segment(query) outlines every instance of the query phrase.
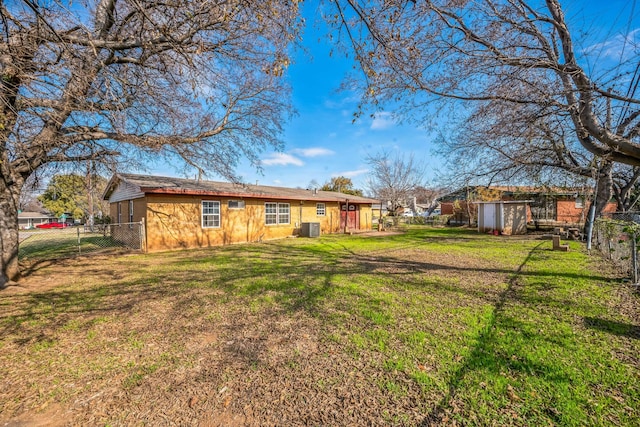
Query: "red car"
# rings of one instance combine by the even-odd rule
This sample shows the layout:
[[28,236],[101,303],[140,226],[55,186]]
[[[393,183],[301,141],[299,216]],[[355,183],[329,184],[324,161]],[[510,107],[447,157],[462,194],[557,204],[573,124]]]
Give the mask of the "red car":
[[46,229],[57,228],[64,228],[68,226],[66,223],[58,222],[49,222],[51,223],[47,223],[36,225],[36,228]]

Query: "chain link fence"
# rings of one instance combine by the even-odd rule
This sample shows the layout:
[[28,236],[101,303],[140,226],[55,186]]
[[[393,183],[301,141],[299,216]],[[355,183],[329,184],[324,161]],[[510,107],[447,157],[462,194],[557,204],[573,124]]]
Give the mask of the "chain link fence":
[[592,242],[595,248],[614,263],[618,267],[628,274],[636,285],[639,281],[637,242],[640,235],[635,231],[640,223],[640,212],[613,213],[611,219],[601,218],[595,221]]
[[408,224],[419,225],[444,226],[449,218],[449,215],[435,215],[427,217],[419,216],[386,216],[381,219],[374,215],[373,220],[374,227],[380,222],[382,222],[384,228],[392,228],[404,225],[410,225]]
[[81,254],[86,254],[100,252],[108,252],[114,249],[122,248],[140,251],[144,251],[144,225],[141,221],[137,223],[111,224],[88,226],[72,226],[59,229],[42,229],[20,230],[19,235],[20,244],[19,251],[19,260],[28,262],[67,258]]

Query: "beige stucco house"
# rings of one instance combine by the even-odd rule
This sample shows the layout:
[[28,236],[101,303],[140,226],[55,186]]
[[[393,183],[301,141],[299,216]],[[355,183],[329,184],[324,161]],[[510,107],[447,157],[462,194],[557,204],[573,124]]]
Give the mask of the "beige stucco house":
[[129,174],[116,174],[111,178],[103,197],[110,202],[110,214],[113,223],[122,224],[144,222],[144,240],[147,251],[214,246],[245,242],[253,242],[301,235],[311,224],[322,233],[362,231],[372,229],[372,204],[379,204],[379,200],[335,192],[221,182]]

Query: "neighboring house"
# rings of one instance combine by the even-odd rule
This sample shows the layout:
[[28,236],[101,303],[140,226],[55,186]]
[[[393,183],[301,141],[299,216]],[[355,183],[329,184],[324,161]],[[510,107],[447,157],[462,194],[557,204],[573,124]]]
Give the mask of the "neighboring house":
[[380,205],[378,200],[335,192],[256,185],[244,185],[221,182],[126,174],[118,174],[111,177],[103,197],[110,202],[110,215],[114,224],[123,224],[144,221],[146,249],[152,251],[182,248],[204,247],[244,242],[252,242],[300,235],[304,223],[318,223],[321,233],[333,233],[372,229],[372,204]]
[[406,216],[410,217],[414,216],[414,212],[412,208],[401,206],[397,208],[395,212],[395,216]]
[[38,212],[19,212],[18,216],[19,226],[20,229],[30,229],[35,227],[38,225],[57,221],[57,218],[55,216]]
[[[525,186],[497,186],[483,187],[479,186],[464,188],[440,198],[442,215],[450,215],[455,222],[462,223],[475,222],[477,218],[477,205],[473,202],[498,200],[506,201],[531,200],[527,210],[527,221],[542,224],[577,224],[584,223],[588,213],[589,203],[585,201],[592,192],[579,188],[548,188]],[[617,207],[616,202],[609,202],[605,208],[604,213],[611,213],[616,211]],[[487,198],[479,197],[482,193],[494,196]]]
[[431,216],[440,215],[441,209],[440,203],[436,202],[437,203],[429,204],[416,204],[416,210],[417,214],[421,216],[425,216],[428,214]]
[[390,214],[389,208],[387,204],[387,203],[376,201],[372,206],[374,220],[375,218],[376,222],[378,218],[383,217],[384,217]]

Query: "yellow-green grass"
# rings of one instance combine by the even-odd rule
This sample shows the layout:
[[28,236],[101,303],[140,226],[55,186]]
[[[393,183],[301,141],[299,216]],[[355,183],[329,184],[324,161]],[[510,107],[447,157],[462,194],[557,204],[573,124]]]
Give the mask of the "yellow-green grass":
[[587,256],[575,242],[568,253],[551,251],[551,242],[530,238],[483,236],[470,230],[412,227],[397,235],[330,236],[166,253],[82,259],[33,271],[23,282],[24,290],[0,293],[0,420],[34,416],[53,406],[62,408],[69,422],[117,425],[162,423],[167,417],[177,423],[193,424],[233,420],[252,425],[334,424],[417,425],[433,423],[475,425],[640,425],[640,341],[637,300],[600,258]]

